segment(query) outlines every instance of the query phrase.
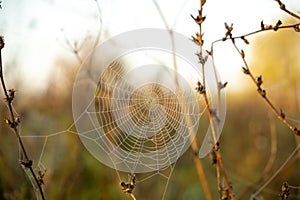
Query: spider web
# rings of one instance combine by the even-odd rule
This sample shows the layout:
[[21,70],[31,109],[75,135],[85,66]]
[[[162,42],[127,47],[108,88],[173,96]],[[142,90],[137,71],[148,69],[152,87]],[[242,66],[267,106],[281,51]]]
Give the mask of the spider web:
[[[146,84],[138,82],[137,86],[127,83],[128,78],[121,77],[122,65],[114,63],[105,70],[97,88],[97,93],[95,97],[95,111],[91,111],[87,110],[87,114],[93,125],[94,129],[79,134],[85,139],[97,144],[107,155],[108,159],[103,161],[104,156],[102,152],[99,159],[97,154],[97,159],[108,163],[109,166],[124,171],[133,173],[154,171],[174,163],[187,147],[186,143],[190,140],[188,132],[188,128],[183,121],[182,107],[174,91],[162,84],[151,82],[148,85],[148,80],[142,79]],[[193,127],[197,126],[197,119],[202,115],[198,110],[198,103],[194,101],[196,93],[192,90],[188,90],[189,94],[185,95],[187,104],[186,106],[192,110],[189,117],[193,118]],[[145,68],[133,72],[135,76],[145,70]],[[146,66],[152,70],[156,70],[154,66]],[[99,123],[93,121],[95,114]],[[97,131],[92,133],[90,131]]]
[[[48,160],[58,161],[56,153],[60,152],[60,139],[70,135],[78,136],[90,153],[102,163],[116,170],[119,181],[126,180],[123,174],[145,173],[138,176],[137,183],[145,182],[156,175],[161,177],[167,182],[163,194],[164,198],[169,180],[178,159],[187,149],[195,136],[190,134],[191,130],[197,134],[199,119],[205,110],[205,104],[201,102],[194,89],[195,84],[202,75],[192,67],[190,63],[184,65],[178,61],[178,67],[177,71],[165,64],[154,62],[140,65],[140,63],[130,67],[122,66],[123,59],[105,64],[98,59],[93,59],[99,54],[98,50],[92,54],[92,59],[85,61],[86,68],[79,74],[76,84],[80,89],[74,93],[79,96],[73,104],[74,123],[65,130],[43,135],[38,134],[34,135],[20,135],[28,145],[35,144],[38,148],[34,148],[34,152],[29,152],[34,161],[34,169],[38,175],[39,171],[43,173],[48,169],[54,171],[56,166]],[[36,184],[30,174],[24,169],[29,177],[38,197],[38,192]],[[166,60],[172,60],[173,53],[159,51],[159,54],[167,54],[172,56]],[[22,152],[18,159],[23,160]],[[78,132],[72,131],[75,126]],[[188,118],[190,123],[185,123]],[[190,41],[184,37],[184,41]],[[80,123],[83,119],[84,123]]]
[[[124,152],[131,153],[127,157],[123,157],[119,154],[114,155],[111,151],[106,151],[112,155],[111,158],[114,169],[117,165],[121,165],[125,161],[130,161],[133,167],[126,166],[129,171],[124,170],[125,174],[117,170],[115,171],[120,182],[128,179],[125,175],[136,173],[137,167],[141,162],[141,155],[133,153],[148,153],[162,148],[175,137],[171,134],[167,134],[171,130],[168,126],[179,127],[180,111],[181,105],[174,92],[172,92],[162,84],[153,83],[139,87],[134,86],[121,76],[115,76],[123,70],[120,64],[116,62],[111,65],[103,74],[107,74],[97,83],[97,89],[95,93],[95,111],[91,112],[87,109],[88,117],[96,116],[97,121],[106,124],[100,127],[95,125],[93,130],[108,129],[102,134],[98,133],[92,141],[97,143],[100,139],[107,138],[114,145],[113,149],[120,148]],[[169,153],[165,150],[160,152],[163,154],[163,163],[167,165],[162,167],[160,161],[155,163],[149,167],[150,172],[143,175],[138,175],[137,184],[141,184],[155,176],[159,176],[167,182],[162,195],[164,199],[169,181],[176,164],[178,157],[178,152],[183,149],[177,148],[173,145],[175,154]],[[71,134],[75,136],[85,137],[91,140],[91,138],[86,136],[91,130],[84,132],[78,133],[72,130],[75,124],[71,124],[66,130],[55,132],[45,135],[20,135],[24,139],[29,139],[42,144],[37,159],[33,160],[38,162],[34,170],[43,172],[47,169],[52,168],[44,164],[45,156],[45,150],[49,144],[52,138]],[[252,196],[256,196],[263,191],[277,195],[279,191],[269,190],[267,186],[296,154],[300,146],[298,145],[289,155],[285,161],[280,165],[276,171]],[[30,174],[25,170],[35,189],[37,198],[39,198],[38,189]],[[285,118],[299,126],[300,120],[288,116]],[[187,96],[187,103],[191,102],[195,105],[192,96]],[[156,107],[157,101],[167,109],[163,109],[159,106]],[[162,132],[164,136],[154,136],[158,132]],[[149,144],[146,140],[150,138],[155,141]],[[128,98],[131,97],[127,104],[122,101]],[[133,121],[121,121],[130,117]],[[204,111],[204,108],[198,113],[199,117]],[[24,157],[20,151],[20,162]],[[299,189],[299,186],[291,186],[291,188]],[[127,130],[132,134],[124,134]],[[139,135],[140,131],[145,134]],[[154,123],[148,127],[147,124]],[[114,98],[107,98],[111,95]],[[161,158],[155,156],[151,158]],[[192,111],[195,108],[191,106]],[[118,94],[122,91],[122,95]],[[155,124],[159,122],[159,126]],[[126,123],[132,124],[128,126]],[[174,163],[171,159],[175,159]],[[149,112],[143,111],[148,110]]]
[[[147,174],[139,175],[137,182],[139,184],[156,176],[160,176],[166,183],[163,193],[163,199],[166,192],[167,186],[174,168],[179,157],[183,152],[184,145],[191,140],[190,135],[188,135],[187,127],[183,126],[182,106],[177,97],[176,93],[165,86],[165,78],[161,84],[155,83],[146,84],[136,87],[129,83],[126,78],[119,76],[120,72],[125,68],[118,63],[113,63],[104,71],[103,75],[98,84],[95,95],[95,104],[89,106],[93,106],[97,109],[91,112],[88,107],[86,111],[88,118],[92,121],[93,129],[78,133],[72,131],[74,124],[70,125],[66,130],[45,135],[25,135],[21,138],[27,139],[42,143],[41,152],[38,158],[38,163],[35,169],[36,172],[40,171],[45,172],[47,168],[43,162],[47,146],[52,138],[61,136],[67,134],[73,134],[93,142],[96,146],[102,150],[101,157],[103,157],[103,152],[109,155],[110,162],[114,165],[109,167],[116,169],[116,173],[120,182],[127,179],[118,169],[118,166],[127,167],[123,171],[133,174],[138,173],[141,169]],[[203,105],[201,113],[197,107],[199,102],[195,102],[195,93],[193,88],[185,97],[186,107],[197,113],[190,116],[195,118],[194,122],[196,127],[197,120],[206,109]],[[30,173],[27,172],[28,175],[38,195],[37,187]],[[101,126],[93,122],[92,116],[95,116]],[[20,151],[20,160],[22,160],[22,154]],[[168,144],[170,144],[168,148],[164,148]],[[173,86],[173,90],[177,88]]]
[[[51,138],[60,137],[58,136],[69,134],[76,136],[77,132],[72,131],[72,128],[74,128],[74,124],[71,124],[70,127],[65,130],[52,133],[44,135],[22,135],[21,138],[28,140],[34,140],[35,143],[37,138],[42,145],[41,150],[36,154],[40,155],[34,160],[37,164],[34,169],[36,172],[40,171],[44,171],[47,169],[51,169],[51,167],[45,165],[43,160],[45,159],[45,151],[47,147],[51,141]],[[166,181],[166,185],[163,192],[163,199],[167,189],[167,185],[170,180],[171,176],[170,176],[175,168],[176,162],[175,163],[167,167],[145,175],[140,177],[138,175],[137,184],[145,182],[158,175],[159,176]],[[271,190],[267,187],[269,182],[273,180],[289,161],[294,157],[300,146],[298,144],[295,148],[278,168],[271,178],[270,178],[261,186],[256,190],[253,196],[257,195],[263,191],[269,193],[273,194],[278,197],[278,190]],[[32,178],[31,174],[24,169],[30,179],[35,190],[37,199],[39,199],[38,189],[35,183]],[[116,170],[116,172],[119,182],[127,180],[127,173],[123,174]],[[297,124],[298,125],[300,124],[300,120],[291,117],[287,117],[287,121],[288,120]],[[293,186],[289,185],[290,188],[298,190],[300,186]],[[241,178],[231,175],[233,177],[237,180],[241,179]],[[20,151],[20,161],[22,160],[23,156]],[[245,183],[246,180],[242,179],[240,181]],[[255,196],[258,198],[260,196]],[[250,182],[247,184],[251,184]],[[22,127],[19,128],[22,129]]]
[[[82,137],[95,144],[96,149],[100,147],[103,152],[109,154],[110,161],[117,175],[119,182],[128,180],[127,174],[136,174],[141,169],[148,169],[142,173],[137,174],[137,184],[142,187],[141,185],[151,179],[158,176],[165,182],[165,186],[162,191],[162,200],[166,195],[168,184],[177,161],[179,157],[178,153],[182,151],[183,147],[177,148],[172,141],[183,122],[182,117],[182,109],[183,105],[178,98],[176,92],[176,88],[168,87],[161,81],[152,82],[148,80],[140,80],[136,85],[131,82],[130,72],[140,74],[139,70],[135,71],[126,69],[120,62],[114,62],[103,72],[99,81],[95,83],[96,87],[92,103],[85,110],[89,119],[93,125],[93,129],[89,129],[84,132],[78,133],[72,130],[76,124],[72,124],[65,130],[44,135],[22,135],[21,138],[32,140],[36,142],[42,143],[38,157],[33,160],[38,161],[35,167],[36,172],[40,171],[44,172],[47,169],[55,168],[44,163],[47,156],[45,151],[50,144],[52,139],[65,135],[72,135]],[[253,197],[257,197],[262,191],[278,195],[278,191],[270,190],[267,186],[282,170],[295,155],[299,148],[299,144],[280,165],[273,175],[266,181],[253,193]],[[193,116],[200,117],[203,113],[205,108],[197,98],[195,99],[192,93],[187,93],[185,99],[190,110],[196,111],[195,105],[202,105],[201,109],[197,111],[198,115]],[[156,161],[149,165],[147,165],[148,160],[141,157],[151,152],[155,154],[147,157]],[[285,118],[299,126],[300,120],[288,116]],[[30,173],[27,173],[35,189],[38,199],[38,191]],[[171,140],[170,154],[168,149],[162,150]],[[105,143],[108,140],[111,144],[102,147],[104,139]],[[125,151],[125,156],[115,150]],[[125,167],[125,170],[117,170],[120,166]],[[20,162],[23,158],[22,153],[20,153]],[[187,134],[184,142],[189,140]],[[298,186],[290,186],[293,188],[298,188]],[[146,68],[155,67],[151,65]],[[144,81],[150,84],[143,84]],[[145,69],[141,68],[145,73]],[[81,118],[77,118],[75,122]],[[175,133],[171,133],[174,129]]]

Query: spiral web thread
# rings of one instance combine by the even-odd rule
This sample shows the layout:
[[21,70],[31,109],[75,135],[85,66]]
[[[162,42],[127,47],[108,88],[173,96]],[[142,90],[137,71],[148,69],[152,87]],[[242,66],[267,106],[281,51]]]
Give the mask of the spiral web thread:
[[[169,88],[162,84],[152,82],[140,85],[135,88],[124,76],[126,73],[123,66],[118,62],[114,62],[108,66],[102,74],[97,86],[95,98],[95,103],[97,118],[101,127],[95,128],[99,130],[98,135],[94,140],[97,141],[104,139],[104,143],[107,144],[106,138],[112,145],[109,150],[104,150],[109,154],[115,169],[118,169],[117,165],[125,163],[126,167],[133,174],[138,171],[137,166],[143,164],[147,165],[147,171],[153,171],[137,181],[139,183],[149,179],[157,174],[167,180],[163,194],[163,200],[173,170],[187,140],[190,140],[189,135],[179,135],[182,144],[176,144],[172,141],[178,139],[177,133],[186,132],[186,127],[182,128],[183,123],[182,111],[182,107],[175,92]],[[190,96],[185,96],[185,100],[189,102],[188,105],[198,106],[197,102],[194,101],[194,94]],[[202,113],[197,113],[198,109],[192,108],[196,111],[190,115],[195,115],[195,118],[199,118]],[[164,149],[165,145],[172,143],[171,149]],[[120,150],[126,154],[126,156],[118,155]],[[120,180],[122,179],[119,171],[115,170]],[[155,162],[150,162],[146,159],[155,160]],[[130,166],[126,165],[130,161]],[[150,153],[149,157],[146,156]]]
[[[102,76],[97,88],[95,104],[98,119],[101,127],[97,127],[105,133],[95,138],[96,141],[108,138],[112,145],[110,150],[106,150],[106,154],[113,154],[112,159],[115,165],[131,162],[132,166],[126,166],[132,174],[137,170],[136,167],[143,162],[147,165],[148,171],[154,171],[159,169],[163,166],[169,166],[177,160],[180,155],[185,142],[190,139],[183,135],[177,135],[178,133],[185,131],[186,127],[183,127],[181,106],[178,100],[176,94],[168,88],[160,84],[155,83],[151,83],[140,86],[134,90],[132,86],[122,76],[123,67],[119,63],[115,62],[106,69]],[[185,99],[195,106],[198,106],[190,96]],[[127,154],[125,157],[117,154],[121,151]],[[179,145],[174,143],[174,140],[180,140]],[[164,149],[165,146],[171,143],[170,148]],[[202,113],[195,113],[197,118]],[[155,160],[156,162],[150,162],[149,160]],[[150,153],[149,157],[146,156]]]
[[[36,148],[38,156],[39,155],[37,159],[34,159],[34,169],[36,172],[41,171],[45,171],[46,169],[51,170],[51,167],[44,164],[45,159],[48,155],[46,150],[49,145],[52,146],[51,142],[56,141],[51,139],[64,135],[78,135],[78,133],[71,130],[75,127],[75,123],[71,123],[65,130],[47,133],[45,132],[39,134],[27,135],[23,135],[21,131],[21,138],[26,142],[30,142],[35,139],[39,138],[42,145],[42,147],[39,152]],[[159,175],[167,180],[167,184],[171,178],[168,174],[171,174],[174,169],[176,162],[168,167],[170,169],[167,173],[162,172],[168,168],[163,168],[154,172],[154,173],[146,176],[140,179],[137,179],[137,184],[141,183],[155,176],[155,175]],[[279,166],[278,170],[275,175],[277,175],[286,164],[291,160],[293,155],[294,155],[295,151],[299,149],[299,144],[291,153],[289,157]],[[39,199],[38,189],[35,183],[32,178],[30,173],[26,173],[33,186],[37,199]],[[300,120],[290,116],[285,117],[287,120],[295,123],[300,124]],[[271,191],[266,187],[262,187],[263,191],[267,191],[270,193],[274,193],[274,196],[278,197],[278,191]],[[126,180],[126,177],[121,177],[120,173],[116,170],[117,176],[120,182]],[[22,162],[23,156],[20,150],[19,159]],[[1,101],[4,106],[6,103],[2,98]],[[165,194],[167,186],[166,185],[163,196]],[[266,183],[272,179],[267,179],[265,183]],[[22,126],[20,124],[20,130],[22,130]],[[241,180],[239,181],[243,182],[246,180]],[[13,110],[17,113],[15,109]],[[47,173],[46,176],[47,178]],[[273,178],[275,177],[270,177]]]
[[[120,182],[126,180],[116,168],[117,165],[122,164],[125,160],[130,162],[133,167],[127,166],[132,174],[136,172],[138,164],[140,164],[141,154],[163,149],[166,144],[173,140],[176,135],[170,127],[176,130],[182,125],[179,121],[182,106],[179,102],[175,92],[166,87],[162,84],[152,83],[135,88],[127,79],[123,77],[124,69],[119,63],[114,63],[108,67],[102,75],[97,85],[94,98],[95,98],[94,105],[96,112],[89,112],[88,107],[86,111],[91,117],[96,114],[97,119],[101,126],[94,124],[93,130],[77,133],[71,130],[75,124],[71,124],[66,130],[43,135],[25,135],[20,137],[28,139],[33,138],[40,138],[43,143],[39,158],[36,166],[35,171],[43,171],[48,168],[43,162],[45,156],[45,150],[49,144],[50,138],[56,137],[66,134],[72,134],[81,136],[96,142],[100,148],[106,150],[106,153],[111,154],[110,158]],[[158,152],[154,158],[158,161],[148,167],[154,172],[136,180],[138,184],[149,179],[156,175],[158,175],[166,179],[168,184],[173,170],[179,157],[177,153],[183,149],[174,146],[170,154],[168,151],[162,151],[161,160],[156,158],[160,158]],[[102,143],[97,143],[105,138],[109,140],[113,146],[108,146],[112,149],[121,149],[121,151],[127,153],[127,157],[122,157],[106,147],[102,146]],[[284,163],[280,166],[279,171],[284,167],[294,154],[294,151],[298,150],[300,146],[297,146]],[[185,101],[194,105],[196,104],[192,96],[185,95]],[[300,124],[300,120],[287,116],[286,119]],[[92,131],[97,131],[98,135],[92,138],[87,135]],[[31,174],[27,173],[36,191],[37,187],[31,178]],[[128,99],[127,105],[118,100]],[[201,115],[203,110],[200,112],[191,113]],[[123,119],[131,119],[131,122],[127,121],[124,122]],[[20,152],[20,161],[22,161],[22,155]],[[163,194],[165,195],[167,184]],[[162,167],[163,163],[168,164]],[[171,159],[175,159],[174,163]],[[190,111],[194,110],[191,107]]]

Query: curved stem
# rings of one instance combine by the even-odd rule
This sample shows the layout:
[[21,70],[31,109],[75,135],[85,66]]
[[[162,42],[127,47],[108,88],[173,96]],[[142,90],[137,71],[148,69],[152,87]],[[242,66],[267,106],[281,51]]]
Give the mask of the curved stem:
[[37,186],[42,199],[43,200],[45,200],[45,196],[44,195],[43,190],[34,171],[32,167],[32,161],[30,160],[28,155],[24,144],[20,135],[17,127],[19,122],[16,119],[15,115],[13,111],[12,102],[14,98],[14,95],[10,94],[9,93],[6,86],[3,73],[2,58],[2,49],[4,46],[4,44],[3,37],[0,37],[0,76],[2,88],[4,92],[6,99],[7,104],[10,114],[9,124],[11,128],[15,134],[18,140],[19,145],[21,146],[21,150],[24,155],[25,159],[25,162],[24,167],[29,169],[30,172],[33,177],[35,182]]

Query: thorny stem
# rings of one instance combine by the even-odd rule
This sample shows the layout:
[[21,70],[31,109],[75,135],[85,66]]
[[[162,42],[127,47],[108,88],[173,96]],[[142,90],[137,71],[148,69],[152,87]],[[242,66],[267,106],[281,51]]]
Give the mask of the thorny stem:
[[203,97],[206,107],[212,133],[213,141],[216,147],[218,148],[214,148],[213,153],[215,154],[216,158],[216,167],[217,177],[218,189],[220,193],[221,197],[222,196],[221,191],[221,183],[220,179],[221,175],[220,171],[221,171],[225,180],[226,185],[229,197],[233,200],[235,199],[231,189],[230,183],[223,163],[219,149],[219,144],[217,139],[216,128],[214,123],[213,118],[214,117],[209,103],[206,91],[206,87],[205,66],[206,58],[202,58],[203,44],[203,39],[202,24],[206,17],[203,16],[203,7],[206,2],[206,0],[200,0],[200,9],[198,12],[198,16],[196,17],[191,16],[198,25],[199,25],[199,33],[196,34],[196,37],[192,37],[194,42],[199,46],[199,54],[198,52],[199,61],[201,64],[202,73],[203,75],[202,80],[202,84],[198,82],[198,86],[202,89],[198,90],[198,91]]
[[19,122],[17,121],[15,115],[13,111],[12,102],[14,98],[14,96],[11,96],[8,91],[6,86],[3,74],[2,57],[2,49],[4,46],[4,41],[2,36],[0,36],[0,75],[1,83],[6,99],[7,104],[10,114],[10,118],[12,118],[8,121],[11,123],[10,126],[13,131],[15,134],[21,147],[22,153],[23,153],[25,158],[25,162],[20,164],[24,166],[22,167],[28,168],[30,172],[33,177],[35,182],[38,187],[39,192],[41,196],[42,200],[46,200],[45,199],[44,193],[36,175],[32,167],[32,160],[29,159],[27,152],[21,137],[20,136],[17,126]]

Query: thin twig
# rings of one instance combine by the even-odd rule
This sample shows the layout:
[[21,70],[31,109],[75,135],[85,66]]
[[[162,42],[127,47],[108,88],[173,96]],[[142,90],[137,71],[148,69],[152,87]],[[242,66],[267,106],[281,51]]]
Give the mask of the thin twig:
[[152,1],[156,8],[164,24],[165,27],[169,32],[171,29],[168,24],[166,19],[159,5],[156,0],[152,0]]
[[261,87],[262,83],[262,76],[260,76],[257,78],[254,77],[253,73],[252,73],[248,64],[245,58],[245,54],[244,51],[239,49],[236,44],[234,40],[235,39],[231,39],[232,43],[237,51],[240,55],[242,59],[245,66],[244,68],[243,66],[243,72],[247,75],[249,75],[253,83],[257,86],[257,90],[260,95],[266,102],[275,114],[279,120],[289,128],[295,135],[299,136],[300,134],[300,130],[296,127],[292,125],[285,119],[285,115],[283,111],[277,109],[269,98],[268,98],[266,90]]
[[20,122],[19,117],[15,117],[13,110],[12,102],[13,102],[15,95],[15,90],[13,89],[7,90],[7,88],[5,82],[3,73],[2,58],[2,49],[4,46],[4,40],[2,36],[0,36],[0,76],[2,88],[4,92],[7,104],[10,114],[10,119],[5,120],[7,124],[8,124],[15,134],[18,140],[18,142],[21,148],[21,150],[26,160],[21,162],[22,167],[27,168],[28,168],[31,174],[32,175],[37,186],[42,200],[46,200],[40,183],[33,169],[32,165],[32,161],[29,157],[21,137],[18,130],[18,126]]
[[[217,41],[212,42],[211,48],[213,49],[213,45],[218,42],[223,41],[230,40],[241,57],[243,61],[245,66],[242,68],[244,73],[250,77],[252,81],[256,86],[257,90],[260,95],[266,102],[275,114],[279,120],[289,128],[296,136],[300,136],[300,130],[295,126],[291,124],[285,119],[285,115],[283,111],[276,108],[272,102],[268,97],[265,88],[264,90],[261,86],[263,82],[262,79],[262,75],[257,78],[255,78],[255,77],[251,71],[249,66],[245,58],[245,52],[237,47],[237,46],[234,40],[239,39],[243,40],[246,44],[249,44],[249,42],[246,38],[246,37],[258,34],[259,33],[271,30],[276,31],[283,29],[293,29],[297,32],[300,32],[300,23],[298,23],[290,25],[285,25],[283,26],[281,21],[279,19],[278,22],[274,25],[265,25],[262,20],[261,23],[261,29],[256,31],[251,32],[240,36],[232,36],[233,25],[229,26],[225,23],[225,28],[226,26],[227,31],[224,38],[216,40]],[[285,5],[279,0],[274,0],[279,3],[281,9],[285,11],[298,19],[300,19],[300,17],[297,15],[286,9]]]
[[285,4],[283,4],[280,0],[276,0],[274,1],[278,2],[280,9],[284,11],[290,15],[295,18],[300,19],[300,16],[294,13],[286,8]]
[[252,36],[257,34],[260,33],[270,31],[277,31],[281,29],[293,29],[297,32],[299,32],[300,30],[298,30],[300,27],[300,23],[291,24],[289,25],[277,26],[267,25],[263,24],[263,20],[261,23],[262,28],[257,30],[238,36],[226,37],[216,40],[212,42],[212,46],[216,43],[234,39],[246,39],[246,37]]
[[289,128],[295,135],[299,136],[300,134],[300,130],[296,127],[289,123],[285,118],[285,114],[282,110],[278,110],[274,105],[270,99],[268,98],[266,90],[261,87],[263,83],[262,76],[255,77],[252,72],[245,58],[245,52],[241,49],[239,49],[235,42],[237,38],[242,40],[247,44],[249,44],[249,41],[245,38],[248,36],[257,34],[262,32],[271,30],[276,31],[283,29],[289,29],[293,28],[296,32],[300,32],[300,23],[289,25],[282,26],[282,23],[279,19],[278,22],[274,25],[265,25],[262,20],[261,25],[261,29],[259,30],[248,33],[241,36],[235,36],[235,37],[232,35],[233,25],[230,26],[225,23],[225,27],[227,31],[225,35],[226,36],[221,39],[217,40],[212,43],[211,47],[213,50],[213,45],[218,42],[223,41],[230,40],[232,43],[234,47],[241,57],[243,62],[245,66],[243,67],[242,68],[243,72],[251,78],[252,82],[256,85],[257,89],[257,90],[260,95],[266,102],[275,114],[279,120]]
[[73,53],[80,64],[84,61],[83,60],[79,54],[79,48],[77,42],[73,42],[75,43],[73,45],[66,35],[63,29],[60,31],[62,31],[66,44],[68,48],[68,50],[69,50]]
[[[192,130],[194,129],[190,129],[190,138],[192,142],[191,144],[191,148],[194,154],[193,159],[194,157],[194,162],[196,166],[197,173],[202,186],[207,200],[212,200],[212,196],[207,179],[206,175],[205,175],[201,160],[199,160],[201,159],[197,156],[199,151],[198,145],[196,140],[194,140],[196,133]],[[175,43],[174,38],[173,31],[168,24],[166,19],[159,5],[156,0],[153,0],[153,4],[154,4],[164,24],[164,25],[170,36],[172,48],[172,51],[175,52]],[[185,100],[179,86],[178,76],[175,76],[175,81],[177,88],[179,96],[179,101],[182,102],[182,106],[186,104],[183,103]],[[187,124],[188,127],[191,127],[191,120],[187,112],[187,110],[186,106],[184,106],[184,112],[185,120]],[[174,69],[176,72],[178,71],[176,57],[175,53],[173,53],[173,61]]]
[[290,155],[285,161],[269,179],[253,194],[251,196],[252,199],[256,199],[255,198],[261,191],[265,189],[266,186],[270,184],[273,180],[282,170],[287,164],[291,159],[298,151],[300,147],[300,145],[298,145]]
[[99,19],[99,31],[97,33],[94,44],[93,49],[94,50],[97,46],[99,42],[103,31],[102,28],[103,27],[102,14],[101,8],[99,4],[99,1],[98,0],[94,0],[96,1],[96,5]]
[[130,196],[133,200],[136,200],[135,196],[131,193]]
[[[203,6],[205,5],[206,1],[207,0],[201,0],[200,3],[200,8],[198,12],[198,15],[195,17],[191,15],[191,16],[198,25],[199,27],[199,33],[196,33],[196,35],[192,37],[193,41],[199,46],[199,52],[197,55],[199,59],[199,63],[201,64],[202,74],[202,83],[198,82],[197,85],[197,89],[196,87],[197,92],[201,94],[204,100],[206,107],[208,118],[209,118],[210,126],[212,133],[213,141],[215,145],[213,149],[213,152],[215,156],[216,160],[216,167],[217,177],[218,189],[222,198],[223,195],[221,189],[222,188],[220,179],[222,171],[222,173],[225,180],[226,186],[226,190],[228,195],[231,199],[235,199],[233,194],[227,173],[225,169],[224,164],[222,160],[221,154],[219,150],[219,143],[217,138],[216,127],[213,118],[215,117],[212,111],[209,103],[207,94],[206,89],[205,65],[207,58],[208,57],[203,57],[202,53],[204,40],[203,39],[202,24],[205,20],[206,18],[203,14]],[[219,90],[221,89],[220,87]]]
[[213,199],[212,196],[207,179],[207,178],[204,171],[202,163],[198,156],[199,149],[198,147],[197,140],[194,139],[192,142],[191,147],[192,150],[194,155],[194,160],[196,167],[196,171],[197,169],[198,176],[202,185],[203,190],[205,195],[206,200],[211,200]]

